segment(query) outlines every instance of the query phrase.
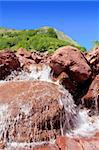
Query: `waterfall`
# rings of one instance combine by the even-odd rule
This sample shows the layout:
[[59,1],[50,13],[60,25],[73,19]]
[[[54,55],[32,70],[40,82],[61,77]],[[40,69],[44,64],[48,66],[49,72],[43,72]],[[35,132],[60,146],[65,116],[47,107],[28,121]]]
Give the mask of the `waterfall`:
[[[65,118],[64,119],[61,113],[59,117],[60,125],[61,135],[76,136],[88,137],[94,135],[98,130],[99,132],[99,122],[98,109],[98,105],[97,101],[96,92],[95,94],[96,100],[95,98],[96,108],[96,115],[98,116],[89,117],[88,114],[88,110],[85,109],[77,111],[74,103],[73,98],[69,92],[60,85],[58,81],[56,82],[53,81],[50,76],[51,70],[49,66],[45,65],[33,65],[30,72],[27,72],[23,71],[16,73],[17,72],[12,72],[12,74],[8,76],[5,80],[6,81],[0,81],[0,85],[7,83],[5,82],[10,82],[10,80],[14,82],[27,81],[44,81],[52,83],[58,86],[61,93],[63,93],[63,95],[59,97],[58,102],[60,106],[64,108],[64,114]],[[17,117],[13,118],[11,118],[9,112],[8,113],[9,105],[5,104],[0,104],[0,140],[6,142],[6,146],[5,150],[13,150],[13,148],[24,147],[28,148],[29,147],[33,147],[36,145],[37,145],[45,143],[54,143],[55,141],[55,139],[54,138],[50,138],[50,140],[46,141],[35,141],[35,139],[30,142],[18,142],[14,141],[12,135],[9,134],[9,137],[7,132],[10,128],[14,129],[18,124],[24,116],[23,114],[25,114],[26,118],[23,118],[27,120],[28,120],[28,124],[29,128],[28,127],[29,133],[30,135],[32,131],[32,123],[30,118],[29,120],[29,116],[32,108],[31,107],[30,108],[31,104],[23,104],[19,103],[18,105],[21,113],[17,114]],[[53,124],[53,120],[51,118],[49,123],[52,131],[54,130]],[[37,125],[35,121],[34,133],[34,137],[35,137]],[[48,126],[46,123],[45,125],[46,131],[48,127]],[[27,93],[29,93],[31,87],[29,87]],[[20,97],[17,97],[16,102],[17,104],[17,99],[20,99]],[[23,93],[23,97],[25,92],[21,93],[21,97]],[[46,110],[48,109],[46,105]],[[39,134],[38,132],[38,136],[39,138]],[[49,136],[51,137],[50,133]],[[49,94],[47,93],[46,93],[47,95]],[[39,127],[42,128],[42,127],[43,126]],[[73,125],[73,130],[72,128]]]
[[12,81],[23,80],[38,80],[42,81],[53,82],[50,77],[51,68],[47,65],[41,65],[35,64],[37,65],[33,65],[30,69],[30,72],[20,71],[22,72],[16,73],[16,71],[12,72],[12,74],[8,76],[5,80],[7,81],[14,80]]
[[76,137],[74,136],[81,137],[90,137],[94,136],[98,131],[99,133],[99,116],[97,116],[95,115],[90,117],[88,114],[89,114],[89,110],[85,109],[82,110],[82,108],[79,112],[78,119],[78,123],[76,124],[78,124],[74,130],[69,131],[69,133],[67,133],[67,135],[72,136]]

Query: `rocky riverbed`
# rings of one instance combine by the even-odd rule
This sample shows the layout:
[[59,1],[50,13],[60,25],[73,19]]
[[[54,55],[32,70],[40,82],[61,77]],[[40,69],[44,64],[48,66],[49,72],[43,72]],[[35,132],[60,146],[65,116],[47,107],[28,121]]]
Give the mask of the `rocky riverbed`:
[[92,52],[86,53],[82,53],[76,48],[70,46],[66,46],[56,50],[52,56],[47,53],[43,53],[29,52],[22,48],[21,48],[15,53],[9,50],[5,50],[0,53],[0,149],[11,150],[74,150],[99,150],[99,47],[95,48]]

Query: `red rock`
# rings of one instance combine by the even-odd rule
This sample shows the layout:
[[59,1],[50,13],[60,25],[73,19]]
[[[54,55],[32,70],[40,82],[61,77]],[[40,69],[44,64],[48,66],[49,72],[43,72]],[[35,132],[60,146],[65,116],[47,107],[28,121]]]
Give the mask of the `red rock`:
[[5,77],[9,75],[11,72],[20,68],[20,64],[18,59],[16,55],[15,56],[14,52],[8,51],[4,51],[0,52],[0,79],[5,79]]
[[79,142],[72,138],[66,137],[58,137],[56,140],[57,146],[58,144],[59,149],[64,150],[83,150],[82,147]]
[[25,71],[30,71],[30,67],[34,65],[35,63],[35,61],[31,59],[26,58],[20,55],[18,56],[22,69]]
[[79,139],[79,143],[80,143],[83,149],[84,150],[99,150],[99,138],[81,138],[83,139]]
[[66,72],[71,80],[72,80],[78,83],[82,83],[88,79],[90,77],[91,73],[91,69],[87,62],[87,61],[83,54],[76,48],[70,46],[67,46],[60,48],[58,50],[57,49],[51,58],[51,60],[50,65],[52,69],[56,75],[60,75],[62,72]]
[[57,144],[60,150],[99,150],[99,138],[93,138],[95,137],[89,138],[79,138],[81,137],[77,138],[65,137],[58,137],[56,140],[56,144]]
[[35,64],[35,61],[33,60],[31,54],[32,56],[32,53],[23,48],[20,48],[18,49],[16,54],[19,59],[21,66],[24,71],[30,71],[30,66]]
[[67,76],[69,75],[64,72],[63,72],[58,76],[59,77],[55,76],[55,73],[52,77],[51,75],[53,81],[56,81],[60,83],[58,84],[62,84],[65,88],[69,90],[69,92],[73,94],[75,92],[76,88],[75,84],[71,81],[73,80],[70,80],[69,76]]
[[44,144],[46,145],[42,145],[34,147],[33,150],[59,150],[58,146],[54,144]]
[[[56,144],[52,145],[48,145],[50,144],[43,146],[45,145],[35,147],[33,150],[51,150],[49,149],[54,150],[58,150],[56,149],[63,150],[99,150],[99,138],[92,138],[94,137],[90,138],[74,138],[68,137],[64,136],[66,137],[58,137],[56,140]],[[57,148],[56,146],[57,144]]]
[[0,141],[0,150],[4,150],[4,149],[6,146],[6,144],[2,141]]
[[93,79],[98,73],[99,75],[99,47],[94,48],[93,50],[88,53],[87,53],[86,57],[89,62],[93,72]]
[[32,52],[31,55],[32,59],[36,62],[35,63],[39,64],[38,63],[48,64],[50,60],[50,56],[52,56],[48,54],[48,52],[41,53],[37,52]]
[[42,59],[42,57],[40,53],[34,52],[33,52],[31,56],[34,61],[38,64]]
[[[58,146],[55,144],[40,144],[42,145],[37,144],[39,145],[32,147],[31,145],[31,148],[27,147],[28,148],[19,147],[21,148],[11,148],[11,150],[59,150]],[[1,149],[0,148],[0,150],[1,150]]]
[[64,150],[68,150],[67,147],[67,139],[68,138],[64,137],[59,136],[56,140],[56,144],[58,145],[59,149]]
[[[48,140],[51,138],[55,138],[56,136],[61,134],[60,121],[64,125],[63,132],[65,133],[67,129],[74,126],[76,121],[76,112],[73,103],[74,102],[69,99],[70,96],[68,92],[60,90],[58,86],[54,84],[46,82],[36,81],[25,81],[21,82],[12,82],[2,83],[0,86],[0,105],[3,109],[2,104],[5,108],[3,113],[6,113],[4,117],[6,126],[6,129],[2,131],[4,131],[6,139],[9,141],[9,140],[17,142],[24,142],[41,141]],[[64,99],[67,107],[64,110],[64,106],[61,100]]]
[[97,75],[90,86],[88,91],[87,94],[81,99],[84,101],[84,105],[89,108],[93,108],[93,106],[95,110],[96,102],[97,100],[97,106],[99,109],[99,75]]
[[32,66],[36,64],[48,64],[49,60],[49,57],[47,53],[42,53],[34,52],[30,52],[23,48],[19,48],[16,54],[17,54],[17,56],[19,59],[21,66],[23,69],[23,70],[28,71],[32,71],[30,70],[31,66]]
[[99,137],[99,132],[98,132],[94,135],[97,137]]
[[31,56],[31,52],[30,52],[23,48],[19,48],[17,51],[17,55],[19,56],[20,55],[26,58],[30,58]]

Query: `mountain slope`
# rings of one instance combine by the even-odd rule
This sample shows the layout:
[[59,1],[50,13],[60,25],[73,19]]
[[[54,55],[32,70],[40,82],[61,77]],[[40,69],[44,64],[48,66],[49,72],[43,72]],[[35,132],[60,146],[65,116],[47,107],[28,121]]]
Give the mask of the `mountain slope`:
[[11,48],[12,50],[16,50],[21,47],[28,49],[26,50],[35,51],[33,50],[43,52],[45,51],[52,52],[54,52],[57,48],[68,45],[72,45],[72,46],[76,47],[82,51],[83,51],[86,49],[82,47],[76,42],[69,37],[64,34],[64,33],[53,28],[47,27],[43,27],[38,29],[32,30],[16,30],[12,29],[0,28],[0,50],[7,48]]

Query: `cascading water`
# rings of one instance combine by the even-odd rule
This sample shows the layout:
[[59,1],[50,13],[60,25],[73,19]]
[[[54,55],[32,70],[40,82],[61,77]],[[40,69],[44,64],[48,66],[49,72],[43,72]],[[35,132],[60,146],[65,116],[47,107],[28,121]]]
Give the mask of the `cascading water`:
[[6,80],[7,81],[11,80],[15,81],[20,80],[38,80],[43,81],[52,82],[51,77],[50,79],[50,74],[51,68],[49,66],[45,65],[35,65],[30,68],[30,72],[28,72],[22,71],[17,74],[16,72],[12,72],[12,74],[7,77]]
[[[89,117],[88,114],[88,110],[84,109],[85,110],[79,110],[78,116],[74,108],[75,108],[75,106],[73,102],[73,98],[72,97],[67,90],[65,90],[62,86],[58,85],[58,80],[57,82],[53,82],[50,77],[50,71],[51,71],[50,67],[45,65],[41,66],[35,65],[31,70],[29,73],[23,71],[17,74],[13,72],[12,74],[5,79],[5,81],[0,81],[0,85],[4,84],[6,82],[15,81],[34,80],[38,81],[37,80],[49,82],[56,84],[59,86],[59,90],[64,93],[66,93],[61,97],[59,99],[59,105],[64,107],[65,113],[65,119],[67,120],[62,121],[62,117],[60,114],[60,121],[61,135],[65,135],[66,134],[70,136],[84,136],[82,137],[90,136],[94,135],[98,130],[99,132],[99,117],[97,116]],[[10,139],[10,134],[8,138],[7,132],[9,129],[10,124],[13,130],[18,122],[20,122],[21,118],[23,117],[22,114],[17,114],[17,117],[15,118],[10,118],[10,113],[9,115],[8,108],[9,106],[5,104],[0,105],[0,137],[1,141],[4,140],[4,142],[8,142],[6,144],[5,150],[13,150],[13,148],[24,147],[33,147],[33,146],[41,144],[45,142],[52,142],[53,144],[54,139],[50,139],[52,140],[50,141],[35,142],[35,140],[30,143],[29,142],[21,143],[16,142]],[[21,112],[25,114],[27,117],[24,119],[28,120],[29,118],[28,114],[30,113],[31,109],[30,104],[29,106],[25,104],[20,105],[19,103]],[[29,120],[29,133],[31,133],[31,127],[32,125],[31,120]],[[50,120],[51,131],[52,129],[53,131],[53,120]],[[75,129],[72,130],[72,125],[75,125]],[[36,121],[35,124],[34,130],[36,131]],[[72,114],[74,115],[74,119],[72,119]],[[46,127],[45,127],[47,131],[47,124],[45,124]],[[25,92],[21,93],[24,97],[24,93]],[[68,130],[66,129],[65,129],[67,125]],[[30,90],[31,89],[28,89],[28,93]],[[47,110],[47,105],[45,109]],[[67,97],[67,101],[65,100]],[[19,99],[19,97],[16,98]],[[70,118],[69,120],[67,119]],[[39,137],[39,132],[38,135]],[[70,121],[71,119],[71,123]]]
[[[98,93],[99,91],[98,90],[94,90],[94,94],[95,100],[94,98],[95,104],[95,110],[97,117],[99,113],[98,107],[99,103],[98,105],[98,95],[99,97]],[[98,89],[98,87],[95,88]],[[96,91],[96,92],[95,93],[95,91]]]
[[71,130],[67,133],[66,134],[70,136],[74,136],[75,138],[75,136],[80,137],[89,137],[94,136],[98,131],[99,133],[99,116],[95,115],[90,117],[88,114],[89,112],[89,110],[85,109],[81,110],[79,112],[78,118],[78,122],[76,128],[73,130]]

